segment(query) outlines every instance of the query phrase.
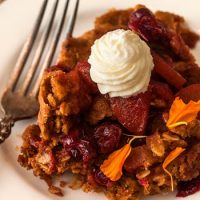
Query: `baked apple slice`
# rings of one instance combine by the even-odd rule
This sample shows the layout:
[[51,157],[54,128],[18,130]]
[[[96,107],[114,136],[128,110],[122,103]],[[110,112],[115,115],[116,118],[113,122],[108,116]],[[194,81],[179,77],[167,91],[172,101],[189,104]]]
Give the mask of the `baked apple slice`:
[[156,53],[152,51],[152,53],[154,64],[154,71],[160,75],[162,77],[169,83],[178,89],[180,89],[186,82],[186,80],[177,72],[172,68],[172,66],[166,62],[165,61],[165,60]]
[[118,97],[110,98],[111,106],[113,113],[120,123],[133,134],[139,135],[143,135],[147,124],[150,102],[150,96],[148,92],[144,93],[142,93],[136,96],[134,96],[127,98]]
[[200,84],[193,84],[191,85],[181,89],[176,95],[177,96],[178,96],[186,103],[187,103],[191,100],[196,101],[200,100]]

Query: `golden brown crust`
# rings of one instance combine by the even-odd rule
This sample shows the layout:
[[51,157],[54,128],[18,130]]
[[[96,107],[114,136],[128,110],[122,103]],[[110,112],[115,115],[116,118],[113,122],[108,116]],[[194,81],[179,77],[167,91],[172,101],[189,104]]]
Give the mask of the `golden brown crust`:
[[[88,57],[90,53],[90,45],[89,40],[86,39],[85,40],[83,36],[82,37],[76,38],[70,38],[65,41],[62,46],[62,47],[58,60],[58,65],[65,66],[69,67],[71,69],[75,66],[77,62],[83,60],[87,60]],[[94,41],[94,38],[97,38],[93,36],[93,31],[92,31],[87,34],[89,38],[90,37],[91,37],[90,42]]]
[[96,124],[100,121],[106,117],[111,117],[112,115],[112,111],[109,104],[108,100],[101,95],[99,95],[95,97],[91,106],[86,115],[86,119],[91,125],[95,125]]
[[199,35],[196,33],[191,31],[185,21],[184,18],[178,15],[172,13],[160,11],[157,11],[155,14],[156,18],[163,22],[165,24],[169,27],[171,28],[181,35],[184,41],[190,48],[194,48],[195,46],[195,45],[199,39]]
[[84,109],[88,107],[91,103],[91,97],[84,92],[84,88],[82,82],[78,73],[76,70],[71,71],[67,73],[61,70],[56,70],[54,71],[46,72],[43,77],[40,87],[39,100],[40,105],[40,109],[38,117],[38,121],[41,131],[41,137],[45,140],[49,139],[50,135],[55,134],[60,134],[62,133],[67,134],[70,127],[71,127],[72,121],[73,116],[78,114]]

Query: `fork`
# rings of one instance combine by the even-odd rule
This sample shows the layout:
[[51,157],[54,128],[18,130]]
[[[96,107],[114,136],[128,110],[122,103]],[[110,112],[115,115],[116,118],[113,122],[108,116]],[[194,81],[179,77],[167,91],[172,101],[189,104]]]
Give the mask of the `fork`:
[[[39,30],[47,8],[49,1],[45,0],[43,2],[37,18],[31,34],[27,39],[24,45],[17,61],[14,69],[7,86],[1,98],[0,121],[0,143],[3,143],[7,137],[11,134],[12,127],[16,121],[24,119],[33,117],[37,114],[39,109],[39,105],[37,99],[38,94],[39,86],[44,70],[49,66],[50,66],[52,61],[62,32],[70,1],[71,0],[65,0],[65,4],[59,22],[55,35],[53,39],[49,39],[49,34],[55,22],[56,14],[59,3],[59,0],[54,0],[50,16],[47,24],[46,29],[43,34],[35,51],[32,63],[29,68],[25,78],[21,84],[19,82],[22,72],[24,69],[29,56],[34,49],[33,46],[39,34]],[[71,37],[76,19],[79,4],[79,0],[73,1],[74,3],[73,11],[70,17],[67,32],[67,37]],[[41,66],[40,73],[35,82],[34,81],[35,74],[37,69],[40,65],[41,57],[45,55],[45,60]],[[48,43],[50,41],[50,47],[48,50],[47,54],[44,53],[45,47]],[[32,88],[29,88],[32,82]],[[18,83],[19,87],[16,87]]]

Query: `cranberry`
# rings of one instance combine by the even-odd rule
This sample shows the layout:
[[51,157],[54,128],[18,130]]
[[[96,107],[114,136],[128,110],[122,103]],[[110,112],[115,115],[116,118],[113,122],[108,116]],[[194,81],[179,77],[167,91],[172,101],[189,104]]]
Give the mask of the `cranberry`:
[[160,21],[156,20],[156,19],[153,14],[149,9],[145,8],[141,8],[131,14],[128,25],[130,29],[135,31],[146,41],[157,43],[161,43],[161,42],[168,45],[169,43],[169,34],[165,26]]
[[69,151],[69,152],[75,159],[80,160],[82,159],[80,158],[82,158],[80,153],[77,149],[73,148],[72,147]]
[[109,179],[109,178],[104,175],[102,171],[98,170],[94,170],[94,178],[97,184],[107,187],[111,187],[112,186],[114,182]]
[[35,147],[37,150],[40,146],[41,142],[41,138],[39,136],[35,135],[31,135],[29,138],[29,142],[31,146]]
[[145,188],[147,188],[149,185],[149,181],[145,178],[141,178],[143,179],[138,179],[139,184]]
[[71,130],[66,136],[62,137],[61,142],[62,143],[65,150],[65,151],[75,158],[78,159],[82,158],[81,157],[79,152],[76,148],[76,143],[78,142],[78,138],[80,134],[80,131],[77,129],[73,130]]
[[61,140],[62,145],[63,143],[64,148],[69,148],[73,146],[74,146],[74,145],[77,141],[80,134],[80,131],[77,129],[73,130],[72,130],[67,134],[69,135],[64,136]]
[[118,148],[119,142],[122,134],[122,130],[120,126],[118,124],[110,123],[107,122],[102,124],[96,128],[94,133],[94,137],[96,140],[98,147],[99,154],[100,153],[109,153]]
[[151,81],[150,85],[149,83],[149,88],[150,92],[156,96],[157,97],[170,102],[174,99],[173,94],[171,90],[167,84],[155,81]]
[[185,197],[193,194],[198,191],[200,191],[200,177],[199,177],[195,179],[193,179],[190,181],[184,182],[180,182],[178,186],[178,192],[176,196],[179,197]]
[[94,147],[94,146],[91,141],[87,140],[88,139],[80,140],[78,137],[80,133],[80,131],[78,130],[72,130],[74,131],[70,131],[68,135],[64,136],[61,140],[61,142],[66,151],[67,152],[73,157],[76,159],[80,160],[81,158],[83,161],[83,162],[87,163],[88,161],[96,156],[96,150]]
[[87,140],[82,140],[84,139],[80,140],[76,145],[76,149],[80,152],[80,154],[82,157],[83,162],[86,163],[90,160],[96,156],[96,148],[95,150],[94,146],[91,141]]

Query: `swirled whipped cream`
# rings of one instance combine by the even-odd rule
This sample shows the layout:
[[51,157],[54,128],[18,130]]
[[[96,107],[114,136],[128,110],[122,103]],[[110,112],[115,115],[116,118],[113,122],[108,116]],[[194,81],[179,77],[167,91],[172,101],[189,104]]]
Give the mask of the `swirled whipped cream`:
[[93,81],[97,83],[98,89],[103,94],[108,93],[112,97],[127,97],[141,93],[146,91],[150,80],[151,72],[153,68],[153,59],[150,52],[150,49],[146,43],[142,40],[141,40],[137,34],[129,30],[118,29],[107,33],[99,39],[97,39],[91,49],[91,54],[88,60],[91,66],[90,75]]

